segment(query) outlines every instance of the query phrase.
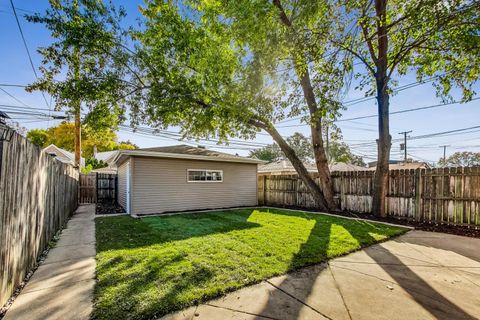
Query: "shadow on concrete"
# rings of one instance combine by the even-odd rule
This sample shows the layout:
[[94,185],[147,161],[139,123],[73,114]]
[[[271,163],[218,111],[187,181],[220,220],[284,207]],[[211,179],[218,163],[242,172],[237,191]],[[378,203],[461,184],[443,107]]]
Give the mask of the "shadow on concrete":
[[[328,251],[333,237],[336,237],[332,233],[332,227],[342,227],[356,241],[363,247],[378,242],[369,234],[372,232],[381,234],[383,232],[376,225],[362,221],[356,220],[350,220],[322,215],[291,213],[274,209],[270,212],[277,214],[297,216],[302,218],[316,220],[314,225],[306,242],[302,244],[298,252],[293,258],[289,268],[294,270],[327,261],[331,256]],[[320,315],[326,318],[331,318],[330,316],[317,309],[313,306],[306,303],[312,291],[316,278],[329,267],[326,265],[323,267],[309,268],[309,278],[313,281],[305,282],[305,286],[293,293],[288,275],[283,282],[275,285],[276,289],[283,294],[287,294],[300,302],[293,307],[288,307],[288,319],[298,319],[302,309],[306,307],[311,309]],[[269,314],[269,310],[283,307],[278,304],[279,299],[276,298],[276,294],[271,294],[268,302],[258,317],[259,320],[264,316]]]
[[[437,319],[476,319],[449,300],[437,291],[400,260],[400,259],[387,250],[382,248],[381,250],[365,250],[370,257],[386,272],[420,305]],[[303,244],[298,252],[293,259],[291,265],[294,270],[308,261],[310,257],[314,257],[318,260],[319,255],[326,260],[330,237],[332,224],[340,225],[354,238],[363,246],[369,245],[377,242],[370,234],[370,232],[377,232],[375,225],[359,221],[357,223],[365,224],[367,229],[352,227],[352,220],[342,221],[336,220],[333,222],[327,218],[316,222],[307,241]],[[332,318],[309,305],[305,304],[312,291],[315,281],[310,281],[305,287],[288,294],[304,304],[298,304],[296,309],[289,308],[290,315],[287,319],[297,319],[303,307],[308,307],[327,318]],[[259,315],[269,315],[265,313],[274,308],[280,308],[273,293],[264,309]],[[276,289],[286,294],[291,288],[287,279],[279,285],[276,285]],[[311,269],[315,274],[311,274],[312,280],[317,276],[325,269],[321,268]],[[464,250],[457,246],[455,251],[466,256],[471,256],[468,250]],[[329,240],[327,241],[318,241],[319,237]],[[390,262],[385,265],[384,260]],[[282,211],[276,213],[285,214]]]
[[475,261],[480,262],[480,243],[480,239],[460,236],[452,235],[447,235],[445,236],[440,233],[421,231],[417,231],[416,234],[421,234],[421,236],[410,236],[402,238],[402,242],[429,247],[441,250],[449,251]]
[[[405,264],[395,255],[383,247],[381,250],[364,250],[388,275],[420,305],[433,316],[438,319],[477,319],[452,302],[437,291]],[[389,264],[382,263],[386,260],[390,261]]]

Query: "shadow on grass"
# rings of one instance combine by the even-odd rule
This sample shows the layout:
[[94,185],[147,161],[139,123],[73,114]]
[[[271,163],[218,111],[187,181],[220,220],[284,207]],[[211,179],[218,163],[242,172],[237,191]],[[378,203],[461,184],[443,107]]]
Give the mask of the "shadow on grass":
[[[333,257],[342,255],[351,252],[353,249],[346,252],[336,252],[330,247],[331,241],[340,241],[340,239],[335,239],[337,233],[343,229],[346,236],[344,240],[346,245],[350,245],[354,242],[363,247],[379,242],[371,236],[370,233],[376,233],[383,234],[387,229],[382,228],[377,225],[361,221],[354,220],[340,219],[324,215],[319,215],[308,213],[293,213],[274,209],[270,209],[270,213],[292,216],[302,216],[306,219],[316,220],[306,242],[302,244],[297,254],[292,258],[289,269],[294,270],[317,264],[324,262]],[[303,308],[308,308],[326,318],[332,318],[306,302],[311,294],[317,278],[322,272],[327,272],[327,265],[323,265],[310,268],[304,272],[296,272],[292,273],[292,278],[289,274],[283,279],[281,283],[268,282],[277,289],[269,295],[268,301],[259,314],[258,319],[264,319],[264,317],[276,317],[278,313],[287,315],[287,319],[298,319]],[[282,305],[285,295],[289,295],[297,301],[286,308]],[[302,283],[302,287],[298,288],[298,283]],[[337,232],[331,232],[333,228]]]
[[[99,308],[95,308],[91,319],[118,319],[121,314],[125,319],[130,318],[128,315],[135,314],[135,319],[151,319],[165,314],[171,311],[170,305],[174,305],[178,306],[178,295],[191,288],[205,285],[214,275],[208,268],[199,264],[193,264],[191,269],[181,272],[175,277],[175,281],[170,281],[161,296],[155,296],[149,295],[149,291],[166,284],[160,282],[161,277],[159,276],[164,268],[168,268],[170,265],[183,262],[185,257],[181,255],[175,255],[159,263],[153,258],[144,260],[140,263],[121,258],[115,262],[115,268],[107,265],[100,267],[99,273],[103,271],[102,268],[111,268],[106,277],[101,278],[95,290],[97,295],[99,289],[108,290],[108,287],[115,288],[120,288],[111,296],[109,301],[102,301],[103,307]],[[134,268],[140,264],[149,268],[137,268],[138,271],[130,273],[128,278],[122,278],[120,282],[115,272],[122,272],[122,269],[129,269]],[[193,304],[200,301],[192,300]]]
[[[245,285],[254,283],[271,276],[321,262],[357,248],[377,241],[369,235],[370,232],[388,235],[396,233],[389,228],[380,228],[376,225],[315,214],[290,212],[272,209],[266,210],[275,215],[269,216],[260,214],[251,220],[253,209],[181,215],[135,219],[127,217],[97,219],[97,277],[95,319],[112,319],[122,315],[126,318],[132,316],[137,319],[144,319],[163,314],[219,295]],[[301,308],[301,304],[289,310],[292,320],[296,318]],[[307,220],[280,219],[277,215],[299,218]],[[278,307],[273,299],[266,307],[272,309]],[[191,249],[192,244],[197,250],[205,250],[197,255]],[[311,291],[311,287],[304,289],[305,299]],[[214,238],[202,238],[214,234]],[[312,229],[307,233],[303,227]],[[189,243],[182,240],[192,239]]]
[[[429,312],[432,316],[438,319],[476,319],[467,312],[445,297],[407,266],[395,255],[385,248],[368,248],[364,251],[404,290],[423,308]],[[351,220],[335,220],[327,219],[317,220],[308,239],[302,246],[291,262],[291,268],[294,269],[311,264],[310,262],[320,257],[323,261],[327,261],[330,239],[332,235],[331,228],[335,225],[343,228],[363,247],[379,242],[370,235],[381,231],[378,226],[367,222]],[[305,285],[301,288],[292,287],[291,280],[288,275],[280,284],[273,284],[277,290],[270,294],[269,300],[259,315],[259,319],[263,319],[263,316],[271,316],[280,309],[282,313],[288,313],[288,319],[297,319],[302,309],[307,307],[327,318],[332,318],[306,303],[312,292],[316,279],[322,272],[326,272],[326,267],[308,269],[307,280],[301,283]],[[299,302],[284,310],[279,303],[285,294],[293,297]],[[351,227],[356,223],[363,224],[362,228]],[[290,214],[277,210],[271,210],[277,214]],[[316,217],[309,216],[310,220]],[[358,288],[360,294],[361,288]]]
[[227,213],[229,211],[218,211],[210,213],[193,213],[160,217],[147,217],[139,219],[135,219],[130,217],[115,217],[97,218],[96,229],[96,236],[102,240],[97,242],[97,252],[131,248],[147,247],[156,244],[160,244],[172,241],[177,241],[219,233],[226,233],[235,230],[242,230],[261,227],[259,224],[247,221],[253,211],[252,209],[235,210],[235,215]]

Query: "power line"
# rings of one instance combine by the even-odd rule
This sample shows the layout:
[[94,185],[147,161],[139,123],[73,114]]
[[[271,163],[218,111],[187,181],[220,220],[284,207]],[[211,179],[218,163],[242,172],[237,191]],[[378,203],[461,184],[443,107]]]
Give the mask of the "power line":
[[[392,115],[397,114],[407,113],[424,110],[441,107],[456,104],[462,103],[462,101],[453,101],[451,102],[450,102],[421,107],[419,107],[408,109],[391,112],[388,114]],[[332,122],[338,123],[336,122],[344,122],[348,121],[365,119],[370,118],[375,118],[379,116],[376,114],[371,114],[369,115],[361,116],[343,119],[339,119]],[[278,128],[283,128],[301,126],[308,126],[308,124],[301,123],[296,125],[278,126]],[[466,104],[475,101],[480,100],[480,97],[476,97],[464,103]]]
[[27,107],[29,107],[29,105],[28,105],[14,96],[4,89],[0,87],[0,91],[4,92],[6,94],[16,101],[22,104]]
[[[29,61],[33,71],[36,79],[38,80],[38,75],[36,70],[29,50],[26,41],[20,22],[16,11],[16,7],[14,5],[13,0],[10,0],[11,7],[13,11],[15,17],[16,23],[20,32],[21,37],[28,56]],[[46,106],[50,108],[48,104],[47,100],[43,91],[41,93],[45,102]]]
[[[434,137],[439,136],[447,136],[461,134],[466,134],[478,132],[480,131],[480,126],[472,126],[474,127],[470,127],[464,128],[451,130],[433,133],[416,136],[406,138],[408,139],[406,140],[414,140],[425,139]],[[376,144],[376,142],[371,142],[367,143],[354,144],[352,145],[356,147],[363,146],[371,146]],[[401,139],[393,139],[392,142],[398,142],[404,140],[400,138]],[[474,130],[475,131],[470,131],[470,130]],[[464,132],[467,131],[469,132]]]
[[253,150],[259,146],[252,147],[240,146],[242,147],[232,146],[233,147],[227,146],[208,143],[205,143],[205,141],[201,141],[199,142],[186,139],[182,139],[179,137],[174,137],[162,134],[161,132],[152,133],[140,132],[131,128],[127,127],[123,127],[119,130],[135,134],[146,136],[153,138],[153,137],[162,139],[163,140],[171,140],[184,143],[189,144],[194,146],[200,144],[208,146],[214,148],[224,149],[237,150]]
[[[413,82],[393,89],[393,92],[396,93],[409,89],[428,83],[433,81],[439,78],[441,76],[434,76],[436,77],[432,77],[425,80]],[[367,101],[374,99],[376,99],[376,97],[373,93],[372,95],[367,96],[350,100],[342,103],[345,107],[348,103],[348,107],[353,105]]]
[[[124,125],[118,126],[123,129],[130,130],[133,132],[138,132],[150,134],[156,134],[165,137],[172,138],[178,141],[190,141],[187,139],[183,139],[183,135],[178,132],[157,129],[144,127],[138,127],[134,129]],[[227,142],[233,145],[255,148],[259,148],[268,145],[267,143],[263,143],[231,139]],[[221,143],[221,141],[217,139],[200,139],[198,140],[207,143]]]
[[28,86],[26,85],[14,84],[4,83],[0,83],[0,87],[19,87],[24,88]]
[[[24,109],[31,110],[37,110],[46,111],[50,111],[50,109],[42,108],[26,107],[15,105],[4,104],[0,104],[0,107],[7,108],[15,110],[26,110]],[[64,114],[64,111],[53,111],[56,112],[63,112]]]

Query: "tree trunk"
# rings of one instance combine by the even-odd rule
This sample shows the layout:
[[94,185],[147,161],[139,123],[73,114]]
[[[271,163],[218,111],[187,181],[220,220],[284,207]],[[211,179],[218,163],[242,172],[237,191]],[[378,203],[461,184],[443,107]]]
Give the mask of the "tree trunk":
[[[320,185],[326,205],[331,210],[337,209],[334,199],[334,194],[333,185],[323,142],[321,120],[317,113],[317,105],[309,74],[307,63],[306,59],[301,59],[305,61],[298,62],[298,57],[292,56],[293,59],[297,65],[296,73],[300,80],[305,99],[309,109],[311,117],[313,122],[310,124],[311,130],[312,142],[315,160],[319,176]],[[280,17],[281,22],[288,28],[292,27],[292,22],[287,16],[280,0],[273,0],[273,5],[279,9]],[[286,153],[282,148],[282,152]]]
[[[293,59],[297,65],[296,73],[300,80],[305,99],[307,104],[313,121],[310,125],[311,129],[312,142],[315,160],[319,176],[320,185],[327,207],[331,210],[335,209],[336,205],[334,199],[334,194],[333,185],[323,142],[321,120],[317,113],[317,105],[309,74],[306,58],[304,61],[298,62],[298,57],[292,56]],[[288,28],[292,27],[292,22],[287,16],[280,0],[273,0],[273,5],[279,9],[281,22]]]
[[300,178],[305,184],[309,190],[312,196],[317,207],[321,210],[326,212],[330,209],[327,202],[321,189],[315,182],[308,172],[303,163],[297,156],[294,151],[283,138],[273,126],[274,125],[269,125],[259,121],[253,120],[250,122],[255,126],[264,130],[270,134],[274,140],[279,146],[283,152],[292,164],[298,174]]
[[373,213],[382,217],[386,217],[386,199],[388,187],[389,173],[389,161],[391,145],[391,136],[389,130],[389,105],[388,78],[387,74],[388,70],[388,37],[386,23],[386,0],[375,0],[375,7],[377,18],[378,50],[378,56],[376,60],[376,74],[375,72],[378,111],[378,122],[379,138],[377,141],[377,162],[374,180],[373,201],[372,205]]
[[[377,153],[378,151],[376,169],[374,179],[373,202],[373,213],[386,218],[386,200],[389,178],[389,160],[391,145],[391,136],[389,132],[389,97],[385,90],[377,90],[378,111],[379,115],[378,122],[379,138],[377,141]],[[382,81],[377,81],[377,86],[382,85]]]
[[322,132],[321,119],[317,113],[318,110],[314,94],[309,75],[308,69],[305,69],[302,74],[297,71],[298,76],[299,75],[301,84],[305,99],[309,108],[311,118],[313,122],[310,125],[312,142],[316,166],[318,171],[321,188],[329,209],[333,210],[337,208],[334,199],[333,181],[332,181],[325,149]]

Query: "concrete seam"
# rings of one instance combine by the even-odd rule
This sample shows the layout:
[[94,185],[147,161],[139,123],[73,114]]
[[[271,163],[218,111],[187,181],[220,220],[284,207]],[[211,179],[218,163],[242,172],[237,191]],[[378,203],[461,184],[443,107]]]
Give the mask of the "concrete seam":
[[302,304],[306,306],[315,312],[328,319],[333,320],[332,318],[326,315],[307,303],[296,297],[288,292],[277,286],[268,280],[266,280],[267,283],[274,287],[278,290],[289,296]]
[[213,305],[208,303],[207,303],[203,305],[205,305],[213,307],[227,310],[240,313],[251,315],[258,317],[261,317],[267,319],[276,320],[280,320],[280,319],[268,316],[261,315],[244,311],[238,310],[231,308],[220,306]]
[[199,305],[196,305],[193,313],[190,319],[191,320],[193,320],[195,317],[197,312],[198,306]]
[[327,265],[331,275],[334,281],[335,286],[340,295],[342,299],[342,301],[350,319],[352,320],[352,317],[349,309],[347,305],[344,297],[339,286],[331,268],[330,263],[327,262]]

